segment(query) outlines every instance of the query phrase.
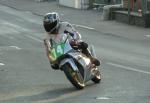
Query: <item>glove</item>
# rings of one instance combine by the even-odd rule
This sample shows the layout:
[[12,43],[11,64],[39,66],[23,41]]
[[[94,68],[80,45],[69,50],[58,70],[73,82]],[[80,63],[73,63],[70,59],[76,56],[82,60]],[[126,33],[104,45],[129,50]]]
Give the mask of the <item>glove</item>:
[[78,45],[80,46],[78,47],[84,50],[88,48],[88,44],[84,42],[80,42]]
[[74,47],[74,46],[78,46],[78,44],[77,40],[73,39],[71,40],[70,41],[70,45]]
[[56,64],[51,64],[52,69],[57,70],[59,70],[59,66]]

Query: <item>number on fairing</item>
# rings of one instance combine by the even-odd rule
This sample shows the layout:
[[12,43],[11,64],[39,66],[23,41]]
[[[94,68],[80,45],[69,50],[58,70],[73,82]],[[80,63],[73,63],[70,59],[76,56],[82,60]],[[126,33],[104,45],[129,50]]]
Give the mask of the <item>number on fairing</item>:
[[58,45],[57,48],[57,53],[63,54],[63,51],[61,45]]

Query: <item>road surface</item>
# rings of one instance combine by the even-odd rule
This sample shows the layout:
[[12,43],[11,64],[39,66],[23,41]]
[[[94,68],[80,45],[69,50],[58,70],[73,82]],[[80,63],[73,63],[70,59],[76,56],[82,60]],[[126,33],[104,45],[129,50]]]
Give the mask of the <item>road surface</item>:
[[101,70],[102,76],[102,80],[100,84],[95,84],[90,81],[87,85],[84,90],[76,90],[66,78],[63,72],[57,71],[52,70],[46,57],[44,46],[43,44],[44,30],[42,26],[42,17],[33,14],[29,12],[20,11],[4,6],[0,5],[0,103],[65,103],[150,103],[150,44],[150,39],[148,35],[142,35],[133,37],[132,35],[127,37],[122,34],[118,35],[114,35],[113,33],[103,32],[94,28],[85,25],[73,24],[77,26],[77,30],[82,34],[83,40],[87,41],[90,44],[94,44],[98,58],[102,60]]

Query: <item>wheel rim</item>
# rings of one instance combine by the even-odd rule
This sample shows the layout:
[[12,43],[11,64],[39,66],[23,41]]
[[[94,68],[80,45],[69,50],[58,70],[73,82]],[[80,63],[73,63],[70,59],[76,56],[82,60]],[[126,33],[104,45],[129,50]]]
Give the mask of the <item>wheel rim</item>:
[[75,74],[74,72],[73,78],[76,82],[77,81],[78,84],[82,86],[85,86],[84,83],[83,79],[81,75],[81,74],[76,72]]

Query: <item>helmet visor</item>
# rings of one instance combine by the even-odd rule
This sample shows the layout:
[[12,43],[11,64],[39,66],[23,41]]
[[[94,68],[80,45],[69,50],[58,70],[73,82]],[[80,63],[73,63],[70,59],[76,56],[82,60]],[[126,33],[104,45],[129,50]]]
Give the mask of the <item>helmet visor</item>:
[[55,29],[57,25],[57,21],[53,22],[44,22],[44,27],[46,31],[47,32],[51,32]]

